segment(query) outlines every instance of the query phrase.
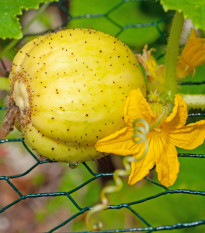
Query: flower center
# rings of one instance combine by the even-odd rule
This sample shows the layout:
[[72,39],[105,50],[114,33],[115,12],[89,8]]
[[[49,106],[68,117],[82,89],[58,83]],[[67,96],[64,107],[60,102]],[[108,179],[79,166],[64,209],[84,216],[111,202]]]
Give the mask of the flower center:
[[156,116],[157,117],[156,121],[151,124],[150,126],[150,130],[153,130],[157,132],[161,132],[162,130],[160,126],[169,113],[169,106],[163,99],[160,95],[160,94],[155,91],[154,92],[150,92],[148,96],[148,101],[152,110]]
[[151,108],[154,113],[157,117],[161,115],[163,111],[164,107],[162,104],[163,103],[157,102],[151,102],[150,105]]
[[150,126],[150,130],[154,130],[154,131],[159,133],[160,132],[162,131],[161,126],[161,124],[167,116],[169,112],[169,109],[167,105],[165,104],[160,103],[162,102],[152,102],[154,103],[150,103],[151,108],[153,112],[154,112],[157,117],[156,121],[151,124]]
[[162,130],[161,126],[156,126],[153,130],[158,133],[162,132]]

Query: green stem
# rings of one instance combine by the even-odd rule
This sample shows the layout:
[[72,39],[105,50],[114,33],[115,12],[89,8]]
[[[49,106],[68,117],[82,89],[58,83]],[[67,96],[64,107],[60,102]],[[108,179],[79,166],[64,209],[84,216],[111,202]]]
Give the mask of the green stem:
[[181,94],[182,97],[186,103],[189,109],[200,109],[205,110],[205,94]]
[[176,12],[172,23],[170,34],[168,42],[166,57],[165,66],[166,73],[165,77],[166,77],[165,83],[169,101],[174,102],[174,97],[177,91],[177,87],[176,70],[177,61],[179,45],[180,38],[183,26],[184,20],[183,13]]
[[35,15],[27,24],[23,29],[22,31],[24,35],[25,34],[29,28],[36,19],[38,19],[38,18],[47,8],[51,3],[52,2],[49,2],[41,6]]
[[7,54],[7,52],[16,46],[19,41],[20,40],[15,39],[13,40],[1,51],[0,55],[0,59]]

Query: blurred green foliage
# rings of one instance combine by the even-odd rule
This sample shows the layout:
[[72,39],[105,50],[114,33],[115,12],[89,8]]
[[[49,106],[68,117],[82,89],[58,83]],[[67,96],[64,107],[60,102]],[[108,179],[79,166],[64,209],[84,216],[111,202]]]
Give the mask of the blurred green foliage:
[[8,91],[10,91],[10,86],[8,78],[4,77],[0,77],[0,84],[1,90]]
[[[205,85],[180,85],[179,88],[179,92],[189,94],[205,94]],[[205,73],[205,65],[202,65],[198,67],[197,66],[195,75],[190,74],[186,79],[180,80],[183,82],[200,82],[205,81],[204,75]]]
[[[135,50],[142,52],[142,47],[147,43],[151,47],[153,45],[159,49],[154,55],[157,57],[164,52],[165,37],[169,23],[170,14],[163,11],[159,1],[140,1],[100,0],[71,0],[69,5],[68,28],[77,27],[83,27],[96,29],[117,36]],[[132,206],[134,210],[147,220],[146,221],[154,226],[172,224],[179,222],[190,222],[204,218],[204,212],[205,200],[200,196],[194,196],[183,194],[169,194]],[[205,161],[197,158],[179,158],[180,162],[180,172],[177,181],[171,189],[184,189],[205,190],[204,175],[204,169]],[[124,179],[124,184],[123,188],[120,192],[109,195],[109,200],[110,204],[120,204],[138,200],[146,197],[151,196],[163,191],[163,189],[144,180],[136,185],[130,187],[127,183],[127,179]],[[102,212],[97,215],[95,220],[101,220],[104,224],[104,229],[117,229],[129,227],[143,227],[146,225],[125,208],[117,210],[107,210]],[[52,197],[39,211],[35,213],[35,219],[38,224],[45,221],[51,215],[63,209],[67,209],[67,216],[65,216],[65,220],[77,212],[77,209],[67,197],[62,196],[58,197]],[[102,189],[102,185],[99,179],[88,184],[71,195],[82,208],[100,203],[100,192]],[[57,191],[62,192],[66,192],[81,184],[92,177],[81,163],[77,168],[73,170],[66,168],[62,177]],[[205,85],[179,85],[179,92],[192,94],[201,93],[205,93]],[[73,220],[73,225],[69,228],[73,231],[82,231],[87,230],[85,223],[85,214]],[[197,82],[204,81],[205,65],[198,67],[194,78],[190,75],[187,79],[181,81],[193,81]],[[45,181],[44,174],[39,173],[32,181],[32,185],[36,187],[43,186]],[[203,226],[195,228],[174,230],[173,233],[194,233],[203,232]],[[179,153],[205,153],[205,144],[192,151],[178,150]],[[39,20],[48,27],[50,27],[49,18],[44,15],[39,15]],[[19,38],[21,36],[19,27],[14,28],[13,33],[13,37]],[[6,57],[12,59],[15,54],[15,48],[7,51]],[[10,40],[0,40],[0,50],[9,44]],[[93,162],[88,162],[89,166],[95,171],[97,165]],[[20,137],[20,134],[15,131],[8,137]],[[153,180],[157,181],[157,177],[154,170],[151,174]],[[1,111],[0,120],[2,122],[5,111]],[[4,105],[4,101],[0,100],[1,107]],[[29,36],[25,41],[34,38]],[[164,56],[159,61],[163,63]],[[54,227],[51,221],[50,228]],[[109,184],[114,183],[111,180]]]
[[150,1],[149,2],[143,1],[127,1],[123,2],[120,0],[111,0],[113,1],[106,0],[102,1],[94,0],[80,1],[82,0],[72,0],[70,3],[70,8],[71,20],[68,26],[69,28],[76,27],[87,28],[91,28],[105,32],[115,36],[116,34],[119,39],[123,41],[131,47],[136,49],[136,48],[144,46],[147,42],[149,44],[154,42],[161,38],[161,34],[165,27],[165,21],[169,18],[164,12],[160,4],[156,2]]

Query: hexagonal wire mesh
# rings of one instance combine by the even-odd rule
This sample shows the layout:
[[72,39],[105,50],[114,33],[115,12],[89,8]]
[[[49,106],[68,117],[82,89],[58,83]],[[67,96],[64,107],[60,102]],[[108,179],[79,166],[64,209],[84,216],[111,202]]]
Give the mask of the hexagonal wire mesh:
[[[136,7],[135,11],[140,8],[141,13],[144,7],[148,7],[154,1],[132,0],[117,0],[110,2],[106,0],[100,2],[93,7],[93,4],[98,1],[88,0],[86,4],[78,0],[70,0],[70,8],[67,8],[68,1],[63,0],[53,4],[64,14],[64,21],[61,26],[48,31],[54,31],[64,27],[90,27],[110,33],[122,39],[132,47],[137,46],[141,49],[142,43],[135,38],[144,36],[144,43],[154,43],[155,40],[167,41],[163,31],[166,23],[169,23],[171,15],[160,13],[158,18],[149,8],[148,13],[153,16],[149,17],[146,14],[138,16],[132,12],[130,13],[131,8]],[[87,163],[83,162],[81,168],[86,170],[89,174],[89,178],[67,191],[52,191],[41,192],[35,193],[23,194],[24,190],[19,188],[13,181],[29,175],[33,171],[39,166],[54,163],[53,161],[39,159],[25,143],[23,138],[0,139],[0,143],[10,143],[15,142],[22,143],[28,152],[27,156],[31,156],[36,161],[23,172],[15,175],[0,176],[0,180],[6,182],[15,191],[18,196],[15,200],[0,209],[0,213],[5,213],[9,208],[14,207],[27,199],[34,199],[42,197],[65,197],[78,209],[70,217],[66,218],[54,227],[49,226],[50,228],[48,232],[53,232],[59,230],[64,226],[71,223],[76,218],[86,213],[93,206],[87,205],[82,207],[72,195],[95,180],[98,180],[102,177],[112,177],[113,172],[94,172]],[[184,229],[191,228],[193,233],[193,227],[205,224],[205,220],[191,220],[192,215],[190,212],[190,222],[185,222],[180,218],[181,222],[177,222],[169,225],[157,225],[149,222],[147,218],[142,216],[134,207],[138,207],[141,203],[149,202],[154,199],[158,199],[162,196],[168,197],[171,193],[172,199],[176,195],[182,194],[191,197],[200,196],[201,198],[205,195],[205,191],[201,191],[186,189],[169,189],[151,179],[147,177],[145,179],[150,185],[149,190],[143,198],[137,197],[135,201],[112,204],[111,202],[107,209],[113,210],[126,209],[135,217],[135,221],[139,227],[125,228],[118,228],[112,226],[113,230],[102,230],[98,232],[145,232],[164,231],[180,229],[179,232]],[[179,153],[178,157],[187,157],[194,161],[197,158],[205,158],[204,154]],[[201,118],[205,116],[205,112],[189,112],[189,118],[197,117]],[[204,85],[205,81],[197,82],[183,82],[181,85]],[[151,193],[154,186],[162,190],[161,191]],[[0,109],[2,113],[7,108],[1,105]],[[28,34],[23,36],[25,38],[35,34]],[[48,33],[47,30],[38,34]],[[118,16],[123,12],[124,17]],[[130,19],[125,15],[131,15]],[[3,68],[5,63],[1,61]],[[135,5],[128,6],[130,3]],[[145,208],[149,208],[148,204]],[[81,8],[78,7],[81,3]],[[155,35],[150,36],[150,33]],[[159,207],[158,212],[161,212]],[[98,24],[95,22],[99,20]]]

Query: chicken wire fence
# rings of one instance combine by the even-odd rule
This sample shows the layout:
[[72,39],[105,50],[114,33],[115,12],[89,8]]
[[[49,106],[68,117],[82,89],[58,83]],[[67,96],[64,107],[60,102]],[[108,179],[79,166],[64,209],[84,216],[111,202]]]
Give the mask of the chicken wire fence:
[[[0,176],[0,180],[6,182],[15,191],[18,196],[18,198],[0,209],[0,213],[4,213],[11,207],[15,208],[15,205],[20,204],[27,199],[34,199],[42,197],[46,198],[65,196],[76,208],[76,212],[71,216],[60,223],[47,232],[55,232],[71,222],[79,216],[83,215],[93,207],[91,206],[82,206],[79,204],[77,199],[71,195],[96,180],[98,180],[102,177],[113,177],[113,172],[94,172],[92,168],[87,163],[83,162],[82,167],[90,174],[90,178],[79,184],[74,188],[68,191],[47,192],[23,194],[24,191],[18,188],[13,181],[28,175],[39,166],[43,166],[44,164],[57,163],[46,159],[42,160],[37,157],[26,144],[23,138],[0,139],[0,144],[9,143],[22,143],[28,152],[27,156],[31,156],[35,161],[32,166],[28,167],[26,171],[15,175],[5,176]],[[136,201],[114,204],[110,203],[108,209],[113,210],[126,209],[134,216],[135,220],[141,227],[135,227],[123,229],[124,228],[119,229],[115,227],[111,230],[100,230],[99,232],[145,232],[164,231],[184,229],[191,228],[205,224],[205,220],[201,219],[187,222],[176,222],[175,224],[161,225],[156,226],[145,217],[142,216],[134,207],[141,203],[148,202],[153,199],[157,199],[163,196],[172,195],[174,199],[176,195],[188,195],[192,197],[199,196],[203,198],[205,191],[186,189],[169,189],[162,185],[147,177],[145,179],[150,185],[150,195],[143,198],[138,198],[136,193]],[[165,15],[164,17],[158,20],[144,23],[123,25],[119,23],[111,17],[112,13],[129,2],[152,2],[154,1],[132,0],[113,1],[115,4],[107,8],[106,12],[99,13],[87,12],[86,14],[72,15],[72,11],[67,7],[68,1],[61,0],[51,4],[59,8],[60,11],[67,16],[66,20],[64,16],[64,21],[60,26],[48,31],[55,31],[59,29],[71,25],[72,27],[72,21],[80,19],[88,20],[92,18],[96,19],[101,18],[99,19],[105,18],[109,24],[113,24],[115,27],[115,31],[113,34],[118,37],[125,31],[131,28],[136,30],[144,28],[151,28],[155,30],[164,41],[166,37],[160,25],[170,21],[170,16]],[[178,157],[188,157],[195,162],[195,159],[201,159],[205,158],[205,154],[179,153]],[[199,118],[204,118],[205,112],[200,111],[196,112],[189,112],[189,119],[196,117]],[[205,84],[202,80],[201,82],[182,82],[181,85],[196,85],[200,86]],[[158,186],[161,190],[160,192],[152,194],[152,186]],[[0,111],[2,115],[6,108],[5,106],[1,106]],[[24,39],[29,36],[34,36],[28,33],[24,35]],[[6,68],[3,60],[1,60],[2,67]],[[47,33],[48,29],[42,33],[35,33],[35,35],[39,34]],[[90,231],[80,231],[83,232],[92,232]],[[124,14],[129,14],[128,12],[124,12]],[[94,3],[98,1],[90,1]],[[190,204],[187,201],[187,206]],[[45,6],[48,7],[50,3]]]

